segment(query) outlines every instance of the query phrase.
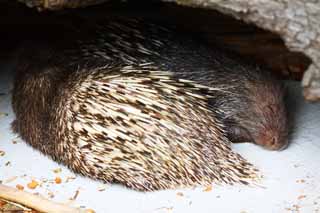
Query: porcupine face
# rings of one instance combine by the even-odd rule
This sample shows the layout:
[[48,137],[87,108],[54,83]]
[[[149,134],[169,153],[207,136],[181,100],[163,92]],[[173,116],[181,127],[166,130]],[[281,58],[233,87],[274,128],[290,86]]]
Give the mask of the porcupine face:
[[288,143],[288,126],[287,113],[285,104],[284,99],[284,89],[279,84],[275,84],[272,82],[268,82],[261,85],[256,86],[257,90],[261,91],[258,93],[253,92],[253,97],[256,99],[253,103],[254,115],[252,124],[256,126],[251,128],[251,135],[256,144],[260,145],[267,149],[272,150],[281,150],[287,147]]

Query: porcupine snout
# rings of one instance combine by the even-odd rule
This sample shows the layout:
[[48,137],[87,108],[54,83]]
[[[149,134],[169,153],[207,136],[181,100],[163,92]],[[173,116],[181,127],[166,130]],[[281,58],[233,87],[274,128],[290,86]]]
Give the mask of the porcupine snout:
[[[259,121],[257,124],[257,131],[253,134],[253,138],[256,144],[260,145],[269,150],[277,150],[279,151],[285,149],[288,145],[288,118],[283,97],[283,93],[282,89],[278,89],[274,94],[275,99],[269,97],[266,105],[262,107],[256,106],[258,109],[257,118]],[[259,102],[256,103],[259,105]]]
[[288,145],[288,132],[286,128],[286,125],[281,124],[281,119],[285,118],[273,117],[268,125],[262,127],[259,132],[255,140],[255,142],[259,145],[260,145],[269,150],[277,150],[279,151],[285,149]]

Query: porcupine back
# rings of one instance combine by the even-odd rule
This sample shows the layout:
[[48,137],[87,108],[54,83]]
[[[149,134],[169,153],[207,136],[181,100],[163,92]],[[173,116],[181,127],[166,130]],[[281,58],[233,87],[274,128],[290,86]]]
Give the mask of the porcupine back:
[[103,57],[107,60],[112,60],[116,58],[129,64],[151,62],[163,70],[169,70],[179,78],[191,80],[209,87],[222,88],[209,101],[212,109],[221,108],[223,122],[228,130],[228,138],[234,142],[250,141],[272,150],[284,149],[288,143],[288,125],[286,107],[284,100],[285,92],[280,81],[269,71],[243,60],[219,48],[208,48],[200,42],[195,41],[192,37],[181,33],[177,33],[176,29],[167,27],[140,19],[109,17],[109,19],[104,19],[97,23],[92,30],[94,39],[81,42],[82,51],[85,56]]
[[[78,173],[108,182],[118,182],[137,190],[152,190],[190,186],[214,182],[235,183],[247,183],[256,178],[256,171],[252,165],[231,150],[227,136],[229,124],[225,122],[229,115],[225,110],[229,107],[228,102],[220,106],[224,99],[239,101],[237,87],[242,84],[227,84],[219,80],[217,73],[229,71],[223,64],[227,61],[235,66],[244,69],[242,65],[220,52],[213,52],[189,38],[154,24],[134,19],[111,18],[95,25],[76,25],[81,31],[74,30],[74,25],[67,31],[56,30],[66,34],[46,40],[47,36],[40,36],[43,41],[33,40],[30,47],[22,51],[13,94],[13,107],[17,117],[12,127],[27,143]],[[237,78],[246,84],[247,78]],[[236,125],[237,119],[235,115],[232,120]]]

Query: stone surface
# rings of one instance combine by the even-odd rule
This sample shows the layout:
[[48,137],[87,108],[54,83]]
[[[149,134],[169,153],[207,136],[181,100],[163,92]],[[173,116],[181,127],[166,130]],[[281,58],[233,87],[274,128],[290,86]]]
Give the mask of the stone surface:
[[316,0],[167,0],[182,5],[194,7],[199,7],[209,9],[214,9],[249,23],[252,23],[262,28],[269,30],[278,34],[282,37],[286,45],[290,50],[302,52],[308,56],[313,62],[306,71],[301,85],[304,87],[304,97],[308,100],[312,101],[320,99],[320,15],[320,2]]
[[39,10],[56,10],[66,8],[74,8],[83,7],[87,6],[101,3],[106,1],[108,0],[17,0],[24,3],[29,7],[35,7]]

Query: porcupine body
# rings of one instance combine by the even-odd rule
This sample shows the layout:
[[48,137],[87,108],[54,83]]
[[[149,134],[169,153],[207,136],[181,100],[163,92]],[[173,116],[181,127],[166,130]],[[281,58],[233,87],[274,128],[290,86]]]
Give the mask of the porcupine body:
[[110,17],[99,22],[66,26],[63,30],[53,29],[62,33],[60,38],[43,36],[30,42],[20,54],[13,94],[13,108],[16,115],[12,128],[30,145],[80,174],[109,182],[117,182],[138,190],[153,190],[209,184],[213,182],[234,183],[248,183],[257,177],[256,169],[242,157],[231,150],[229,140],[251,140],[272,149],[282,148],[286,143],[286,115],[282,100],[282,90],[280,84],[270,75],[255,67],[248,66],[230,57],[220,50],[211,50],[193,39],[158,25],[139,19]]

